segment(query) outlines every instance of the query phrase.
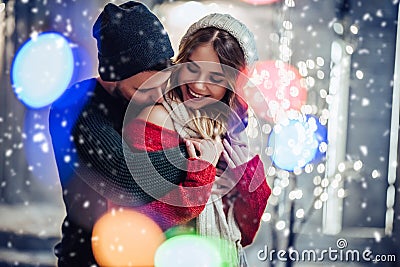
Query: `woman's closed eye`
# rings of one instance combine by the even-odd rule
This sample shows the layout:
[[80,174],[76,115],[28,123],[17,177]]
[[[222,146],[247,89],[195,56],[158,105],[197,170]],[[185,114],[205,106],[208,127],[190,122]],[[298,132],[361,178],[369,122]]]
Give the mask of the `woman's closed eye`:
[[[223,73],[211,71],[210,73],[209,71],[209,78],[208,78],[211,83],[220,84],[225,82],[225,77]],[[194,74],[197,74],[204,70],[197,64],[194,62],[189,62],[185,64],[188,71]]]
[[200,69],[199,66],[198,66],[194,63],[187,63],[186,68],[192,73],[198,73]]
[[225,77],[222,76],[218,74],[211,74],[210,77],[210,81],[214,83],[221,83],[225,82]]

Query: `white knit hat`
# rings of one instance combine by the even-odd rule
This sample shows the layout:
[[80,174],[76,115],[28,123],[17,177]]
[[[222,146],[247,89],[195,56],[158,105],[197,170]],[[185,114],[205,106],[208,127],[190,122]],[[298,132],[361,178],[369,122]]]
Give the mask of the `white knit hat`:
[[234,37],[238,42],[240,46],[244,53],[246,64],[250,65],[258,60],[258,56],[255,42],[253,33],[241,22],[234,18],[228,14],[223,14],[215,13],[206,16],[201,19],[190,26],[186,33],[182,38],[180,42],[180,47],[185,41],[188,37],[197,31],[204,28],[213,27],[226,31]]

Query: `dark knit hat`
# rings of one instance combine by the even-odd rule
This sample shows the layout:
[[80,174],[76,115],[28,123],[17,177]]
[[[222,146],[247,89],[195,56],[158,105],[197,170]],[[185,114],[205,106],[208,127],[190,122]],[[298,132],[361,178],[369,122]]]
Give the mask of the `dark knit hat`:
[[99,74],[104,81],[119,81],[130,77],[136,74],[150,69],[158,64],[170,59],[173,55],[173,50],[170,42],[169,37],[160,21],[146,6],[141,3],[133,1],[130,1],[118,6],[112,3],[108,3],[97,19],[93,27],[93,36],[97,39],[99,67]]

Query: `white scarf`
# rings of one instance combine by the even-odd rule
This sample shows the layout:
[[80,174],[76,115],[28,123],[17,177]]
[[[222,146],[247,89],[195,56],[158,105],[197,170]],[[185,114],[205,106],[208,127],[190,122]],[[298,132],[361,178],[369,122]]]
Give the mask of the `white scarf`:
[[[223,208],[222,195],[211,194],[203,211],[202,211],[197,219],[196,226],[197,233],[206,237],[215,238],[218,242],[222,258],[229,262],[229,266],[235,267],[238,266],[242,267],[247,266],[247,263],[243,248],[240,243],[241,239],[241,232],[235,220],[233,210],[233,205],[230,206],[226,217]],[[183,138],[201,138],[184,104],[173,100],[166,95],[163,104],[169,113],[169,114],[179,135]]]

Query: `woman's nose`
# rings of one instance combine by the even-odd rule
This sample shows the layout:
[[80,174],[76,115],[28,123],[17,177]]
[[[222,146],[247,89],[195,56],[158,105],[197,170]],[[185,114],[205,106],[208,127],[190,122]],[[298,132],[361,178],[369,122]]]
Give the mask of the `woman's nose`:
[[195,84],[194,85],[195,89],[200,90],[204,90],[206,89],[206,85],[204,81],[197,81],[193,83]]
[[198,78],[195,82],[195,86],[197,90],[206,90],[207,86],[208,78],[207,72],[203,72],[205,71],[201,72]]

